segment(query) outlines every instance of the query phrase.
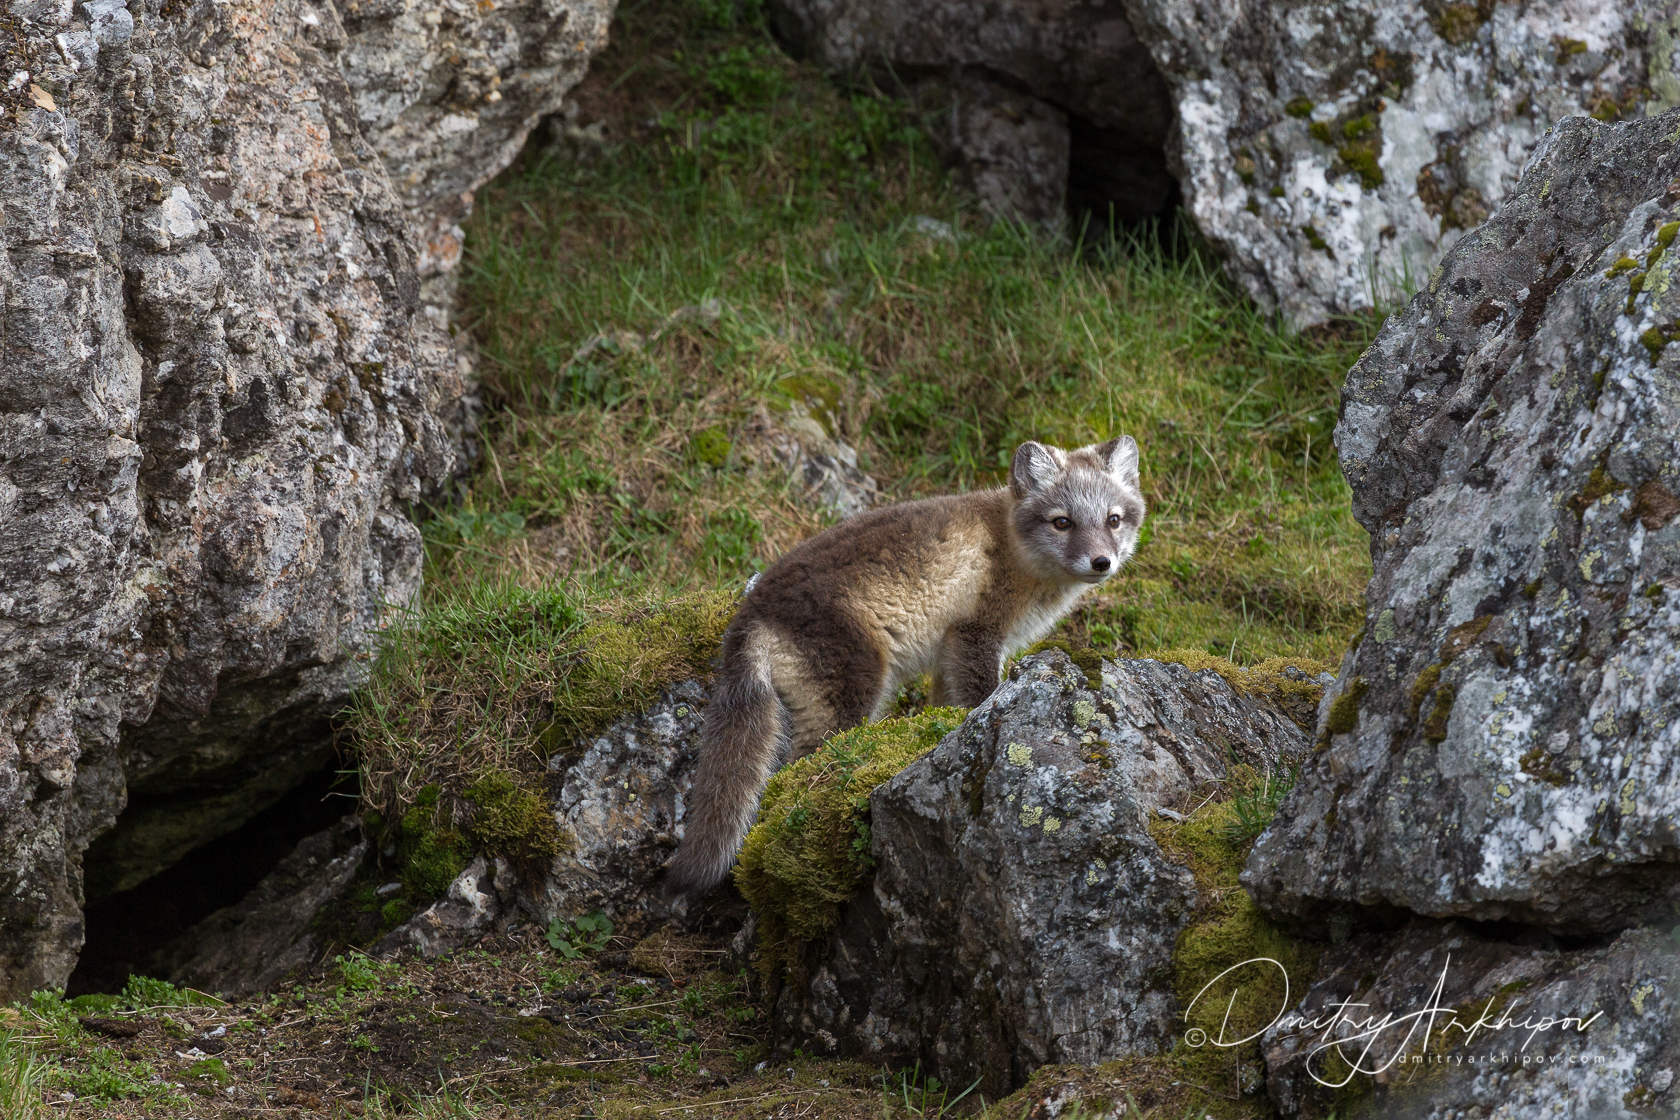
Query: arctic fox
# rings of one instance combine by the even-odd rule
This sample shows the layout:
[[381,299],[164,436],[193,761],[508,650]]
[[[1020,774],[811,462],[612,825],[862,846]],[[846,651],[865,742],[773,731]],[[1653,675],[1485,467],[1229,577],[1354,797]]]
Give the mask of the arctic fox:
[[974,708],[997,686],[1004,656],[1043,637],[1087,590],[1113,574],[1134,552],[1146,507],[1139,488],[1137,444],[1128,436],[1069,452],[1031,441],[1017,448],[1006,488],[904,503],[859,514],[802,543],[766,570],[750,589],[724,636],[681,847],[669,865],[666,889],[669,894],[698,894],[726,877],[770,776],[781,763],[811,753],[827,736],[877,717],[906,681],[931,672],[933,703]]

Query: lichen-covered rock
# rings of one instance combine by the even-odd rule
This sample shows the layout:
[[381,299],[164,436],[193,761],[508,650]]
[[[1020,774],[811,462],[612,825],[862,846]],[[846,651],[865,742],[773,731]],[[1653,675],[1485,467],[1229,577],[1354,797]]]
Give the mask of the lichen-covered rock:
[[[1080,6],[1021,0],[1004,3],[905,3],[898,0],[775,0],[778,31],[840,72],[873,65],[880,83],[985,79],[1012,97],[1028,95],[1069,122],[1069,200],[1106,217],[1105,194],[1121,219],[1162,213],[1170,205],[1173,171],[1184,207],[1248,292],[1298,327],[1390,302],[1424,276],[1451,245],[1500,206],[1548,125],[1573,113],[1613,120],[1657,114],[1680,102],[1680,11],[1671,0],[1543,0],[1526,4],[1354,0],[1330,5],[1239,0],[1138,0]],[[951,144],[965,152],[964,114],[952,113]],[[1023,146],[1052,135],[1023,128],[1015,132]],[[1031,196],[1030,178],[1022,175],[1012,193]],[[1060,203],[1039,186],[1036,206]],[[1023,152],[1014,162],[1025,169],[1036,162]]]
[[552,757],[555,817],[572,842],[543,875],[520,885],[519,904],[543,923],[569,919],[599,910],[611,917],[625,935],[641,935],[649,922],[670,914],[657,893],[664,866],[679,842],[707,694],[701,682],[689,680],[671,686],[645,711],[624,717],[574,751]]
[[1680,781],[1672,764],[1680,741],[1680,498],[1680,345],[1680,286],[1672,283],[1680,221],[1680,112],[1614,126],[1574,117],[1557,125],[1499,215],[1456,247],[1404,313],[1395,317],[1347,378],[1336,439],[1358,518],[1371,534],[1374,567],[1364,632],[1322,708],[1321,744],[1243,875],[1262,907],[1291,921],[1366,920],[1387,910],[1534,923],[1562,932],[1602,932],[1673,919],[1680,902]]
[[1459,924],[1418,921],[1399,933],[1366,934],[1324,951],[1315,983],[1263,1037],[1271,1101],[1285,1114],[1309,1120],[1470,1115],[1495,1120],[1546,1116],[1599,1120],[1675,1115],[1680,1105],[1673,1082],[1680,1065],[1680,1031],[1676,1030],[1680,972],[1670,938],[1651,930],[1626,931],[1607,947],[1573,951],[1495,940]]
[[859,468],[856,449],[834,435],[803,406],[797,403],[775,418],[766,410],[760,408],[744,426],[739,439],[743,455],[785,472],[809,504],[842,518],[868,510],[881,495],[878,482]]
[[160,953],[154,971],[174,983],[233,998],[267,990],[294,970],[315,964],[323,947],[311,928],[322,908],[337,903],[363,866],[369,844],[354,816],[305,839],[242,900],[207,917]]
[[805,1046],[920,1067],[954,1086],[982,1078],[983,1091],[994,1100],[1046,1062],[1090,1063],[1167,1048],[1177,1010],[1172,992],[1171,952],[1197,901],[1192,874],[1161,852],[1148,827],[1159,811],[1186,813],[1226,775],[1234,759],[1267,770],[1305,751],[1306,735],[1268,700],[1241,695],[1216,674],[1147,660],[1104,662],[1088,671],[1054,650],[1023,659],[1000,688],[933,751],[875,789],[870,799],[871,856],[878,865],[871,884],[844,909],[831,943],[806,977],[792,977],[777,1003],[777,1019]]
[[[414,232],[507,162],[536,115],[555,105],[601,38],[610,3],[403,6],[341,13],[331,1],[90,0],[86,3],[14,4],[5,21],[7,71],[0,111],[0,999],[63,983],[81,942],[82,852],[131,801],[95,889],[120,890],[244,821],[330,757],[329,716],[341,706],[385,605],[405,602],[420,582],[421,540],[405,511],[456,468],[463,386],[441,316],[423,309],[422,278],[454,259]],[[404,161],[394,190],[380,156]]]
[[511,910],[516,890],[516,878],[510,865],[502,858],[478,854],[452,882],[443,896],[417,913],[379,940],[373,951],[379,955],[390,956],[406,950],[428,960],[467,944],[492,931],[498,921]]

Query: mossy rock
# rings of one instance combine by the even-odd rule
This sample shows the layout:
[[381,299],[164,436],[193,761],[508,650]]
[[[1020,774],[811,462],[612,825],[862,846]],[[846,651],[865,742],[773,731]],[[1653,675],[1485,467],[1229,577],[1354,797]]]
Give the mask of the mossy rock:
[[522,786],[513,775],[493,771],[468,787],[462,796],[474,806],[469,828],[474,839],[486,849],[523,868],[539,870],[551,863],[556,856],[574,847],[575,841],[560,828],[547,799],[539,792]]
[[1148,657],[1160,661],[1180,664],[1193,671],[1211,670],[1218,674],[1239,693],[1250,696],[1263,696],[1276,703],[1293,722],[1310,734],[1316,728],[1317,708],[1325,690],[1312,680],[1296,680],[1284,672],[1292,668],[1312,679],[1326,672],[1333,676],[1338,668],[1333,663],[1305,658],[1268,658],[1252,666],[1239,666],[1224,658],[1196,649],[1176,649],[1149,653]]
[[666,686],[683,679],[708,675],[738,601],[735,591],[721,590],[679,598],[651,609],[633,610],[586,624],[566,646],[565,670],[554,695],[554,721],[545,734],[550,742],[574,743],[596,733],[620,715],[648,706]]
[[748,836],[735,871],[736,883],[757,916],[760,951],[759,968],[767,984],[775,984],[783,971],[801,972],[806,946],[829,933],[838,923],[841,905],[855,895],[871,873],[869,799],[872,790],[930,751],[943,737],[960,726],[966,712],[952,708],[931,708],[911,717],[871,723],[834,735],[812,754],[785,767],[771,779],[761,804],[759,820]]
[[[1149,831],[1168,855],[1184,863],[1194,876],[1201,902],[1191,923],[1180,934],[1173,953],[1173,986],[1187,1030],[1170,1055],[1187,1083],[1202,1085],[1229,1084],[1233,1068],[1257,1077],[1261,1068],[1258,1043],[1230,1047],[1212,1044],[1192,1045],[1192,1040],[1240,1039],[1257,1033],[1284,1007],[1286,990],[1293,997],[1309,989],[1317,964],[1320,947],[1287,934],[1260,911],[1238,879],[1252,844],[1233,800],[1205,804],[1183,822],[1153,821]],[[1236,1108],[1212,1098],[1198,1102],[1212,1108],[1215,1116],[1244,1116],[1254,1114],[1241,1101]],[[1235,781],[1256,780],[1253,775],[1233,774]],[[1258,961],[1272,962],[1241,968],[1235,966]]]

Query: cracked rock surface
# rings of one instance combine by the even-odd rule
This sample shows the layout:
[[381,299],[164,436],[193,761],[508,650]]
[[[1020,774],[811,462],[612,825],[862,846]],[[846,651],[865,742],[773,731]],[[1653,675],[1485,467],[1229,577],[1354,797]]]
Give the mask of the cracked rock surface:
[[[332,756],[327,718],[343,703],[386,604],[403,604],[420,583],[421,540],[405,511],[458,467],[463,382],[438,302],[471,188],[500,169],[541,113],[552,110],[602,40],[611,2],[469,5],[435,2],[338,8],[330,1],[91,0],[76,4],[15,0],[8,9],[0,122],[0,1000],[63,984],[80,948],[83,897],[134,885],[198,844],[232,830]],[[83,884],[83,851],[108,833],[96,880]]]
[[1373,536],[1365,631],[1321,705],[1320,744],[1243,875],[1260,905],[1286,920],[1366,922],[1392,911],[1531,923],[1560,933],[1603,934],[1645,923],[1672,922],[1680,902],[1680,720],[1680,497],[1680,286],[1672,282],[1680,220],[1680,112],[1615,126],[1573,117],[1555,127],[1500,215],[1455,247],[1421,293],[1386,328],[1347,378],[1336,440],[1358,519]]
[[[1363,934],[1325,951],[1310,991],[1262,1037],[1271,1100],[1284,1115],[1317,1120],[1333,1115],[1352,1120],[1470,1115],[1499,1120],[1552,1116],[1618,1120],[1675,1113],[1673,1082],[1680,1061],[1673,948],[1669,938],[1653,930],[1626,931],[1605,947],[1569,951],[1490,938],[1458,922],[1415,921],[1401,931]],[[1338,1092],[1354,1061],[1363,1072]],[[1418,1012],[1441,1008],[1432,1018]]]
[[1147,660],[1103,661],[1099,688],[1062,652],[1048,652],[1019,661],[1008,681],[928,754],[876,789],[871,797],[871,855],[878,865],[872,884],[846,906],[829,950],[804,987],[786,986],[775,1011],[783,1027],[816,1048],[899,1065],[914,1062],[948,1084],[962,1086],[982,1077],[981,1091],[994,1101],[1044,1063],[1092,1063],[1169,1049],[1177,1007],[1171,989],[1173,945],[1196,905],[1191,872],[1165,856],[1147,828],[1159,810],[1188,812],[1235,759],[1264,770],[1299,755],[1308,745],[1303,731],[1270,701],[1237,694],[1218,674]]

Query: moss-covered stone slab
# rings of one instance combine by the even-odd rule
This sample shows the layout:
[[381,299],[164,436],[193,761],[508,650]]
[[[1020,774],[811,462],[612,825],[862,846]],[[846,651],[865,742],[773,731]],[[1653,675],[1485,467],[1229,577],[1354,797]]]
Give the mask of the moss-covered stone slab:
[[[1680,524],[1669,496],[1680,491],[1680,347],[1653,356],[1640,338],[1647,329],[1680,320],[1680,289],[1668,281],[1673,231],[1680,230],[1680,112],[1613,125],[1578,116],[1555,126],[1500,215],[1462,242],[1349,373],[1335,439],[1360,523],[1371,533],[1374,570],[1362,640],[1347,658],[1326,707],[1317,752],[1252,857],[1243,881],[1274,916],[1311,928],[1337,920],[1380,924],[1396,913],[1533,923],[1556,933],[1599,935],[1680,915],[1680,630]],[[1633,291],[1625,260],[1640,263],[1646,281]]]
[[1150,825],[1191,815],[1237,764],[1272,773],[1309,749],[1308,736],[1272,699],[1238,692],[1217,673],[1148,660],[1098,661],[1095,677],[1062,650],[1049,650],[1018,661],[1006,682],[932,751],[875,789],[868,803],[873,880],[842,911],[824,952],[814,954],[808,975],[787,975],[775,1014],[790,1039],[807,1048],[920,1067],[959,1088],[979,1079],[988,1098],[996,1101],[1045,1063],[1087,1064],[1171,1050],[1176,1016],[1174,946],[1200,903],[1192,871],[1160,847]]

